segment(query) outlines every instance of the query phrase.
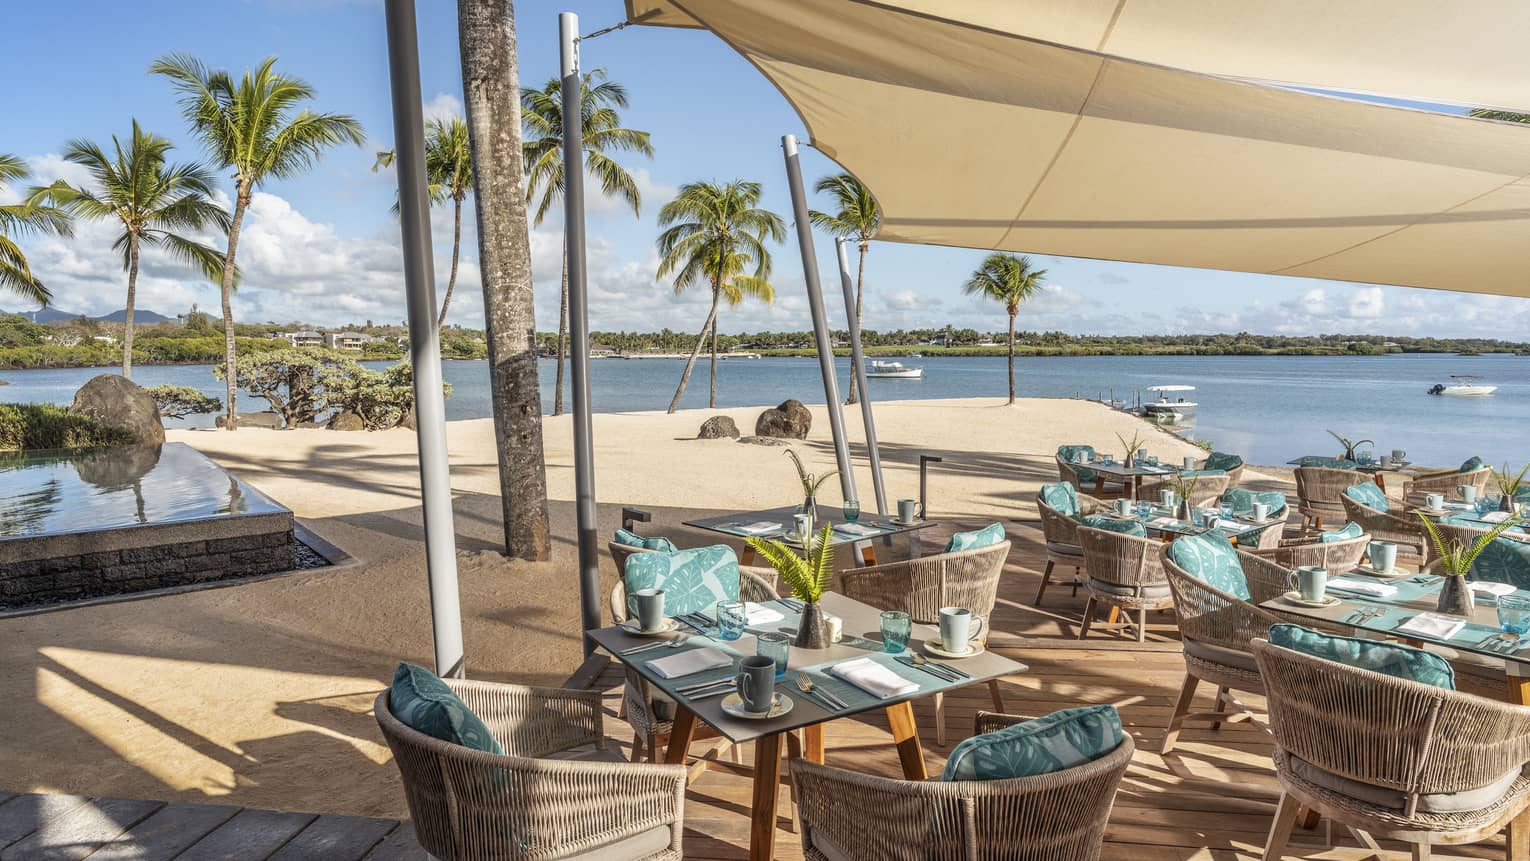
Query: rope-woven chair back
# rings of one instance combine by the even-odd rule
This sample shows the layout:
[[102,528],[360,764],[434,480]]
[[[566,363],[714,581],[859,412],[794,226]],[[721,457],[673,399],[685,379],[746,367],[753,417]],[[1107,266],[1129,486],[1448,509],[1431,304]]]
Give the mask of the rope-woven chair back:
[[[1263,636],[1271,625],[1279,621],[1275,616],[1236,596],[1218,589],[1191,575],[1173,561],[1169,554],[1169,545],[1164,545],[1160,552],[1160,561],[1174,599],[1176,616],[1182,636],[1209,644],[1246,652],[1253,636]],[[1240,554],[1246,570],[1249,566],[1247,554]]]
[[1080,523],[1073,518],[1059,512],[1044,501],[1038,496],[1036,502],[1041,518],[1045,541],[1069,545],[1078,545],[1077,531]]
[[1090,527],[1080,526],[1078,534],[1088,572],[1091,579],[1119,586],[1137,588],[1154,585],[1163,585],[1166,581],[1160,562],[1160,541]]
[[1404,483],[1404,494],[1406,499],[1413,502],[1422,502],[1422,498],[1425,494],[1438,492],[1449,498],[1456,498],[1458,486],[1465,485],[1475,486],[1478,496],[1484,495],[1492,479],[1493,471],[1489,466],[1469,472],[1450,472],[1420,476]]
[[1299,467],[1294,470],[1294,475],[1300,507],[1304,510],[1312,509],[1332,514],[1341,513],[1343,492],[1346,488],[1373,480],[1370,476],[1360,471],[1323,467]]
[[1080,480],[1077,472],[1075,468],[1060,456],[1055,456],[1059,476],[1059,480],[1071,484],[1076,491],[1081,493],[1084,492],[1080,485]]
[[[1214,505],[1230,486],[1231,480],[1230,475],[1218,475],[1200,476],[1195,479],[1195,487],[1190,491],[1189,498],[1192,505],[1198,507],[1209,507]],[[1143,483],[1139,498],[1157,502],[1161,490],[1168,489],[1175,490],[1178,495],[1178,483],[1170,480]]]
[[1325,568],[1332,572],[1346,571],[1358,565],[1371,539],[1371,535],[1363,534],[1359,537],[1334,541],[1324,541],[1310,540],[1281,546],[1269,552],[1262,548],[1258,551],[1260,555],[1289,569],[1305,566],[1312,566]]
[[909,613],[914,622],[938,623],[940,607],[963,606],[986,620],[995,606],[999,582],[1012,543],[1006,540],[996,545],[843,571],[841,575],[841,590],[846,596],[883,610],[901,610]]

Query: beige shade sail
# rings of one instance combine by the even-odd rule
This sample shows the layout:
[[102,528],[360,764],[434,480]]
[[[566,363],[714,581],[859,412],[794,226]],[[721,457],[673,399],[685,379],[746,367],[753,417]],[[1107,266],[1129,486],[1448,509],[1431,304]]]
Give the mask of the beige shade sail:
[[[1403,109],[1277,88],[1116,57],[977,25],[1010,16],[1009,5],[1043,11],[1064,3],[907,0],[902,5],[971,12],[973,21],[952,21],[907,8],[845,0],[669,0],[647,19],[645,0],[631,0],[629,12],[644,23],[698,23],[727,41],[777,86],[799,113],[816,147],[869,184],[885,212],[880,239],[1513,295],[1530,296],[1524,262],[1530,239],[1530,127]],[[1079,29],[1082,13],[1071,10],[1042,17],[1045,30]],[[1115,33],[1134,3],[1121,3]]]

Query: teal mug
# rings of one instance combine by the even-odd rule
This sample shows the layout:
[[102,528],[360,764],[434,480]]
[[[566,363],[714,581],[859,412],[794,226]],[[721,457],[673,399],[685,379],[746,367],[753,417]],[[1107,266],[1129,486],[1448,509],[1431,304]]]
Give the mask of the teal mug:
[[1319,602],[1324,600],[1328,575],[1326,569],[1315,566],[1300,566],[1289,575],[1289,585],[1304,601]]
[[773,657],[756,655],[743,658],[739,663],[739,671],[735,677],[735,685],[745,710],[756,714],[768,712],[774,704],[774,688],[776,676],[776,661]]

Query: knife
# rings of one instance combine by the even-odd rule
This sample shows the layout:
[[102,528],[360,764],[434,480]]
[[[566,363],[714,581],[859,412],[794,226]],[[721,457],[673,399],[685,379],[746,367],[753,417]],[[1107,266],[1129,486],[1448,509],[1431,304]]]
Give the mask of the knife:
[[906,666],[923,671],[943,681],[952,682],[959,681],[954,676],[950,676],[935,669],[929,664],[923,665],[915,664],[911,658],[897,657],[896,661]]

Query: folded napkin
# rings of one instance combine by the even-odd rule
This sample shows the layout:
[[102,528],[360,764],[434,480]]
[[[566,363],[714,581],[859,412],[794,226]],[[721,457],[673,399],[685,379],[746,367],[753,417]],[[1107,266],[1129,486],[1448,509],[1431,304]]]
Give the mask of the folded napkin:
[[762,535],[784,530],[783,524],[774,521],[762,521],[754,523],[737,525],[734,526],[735,531],[749,535]]
[[729,666],[733,660],[727,653],[715,648],[706,647],[690,650],[650,661],[648,666],[662,678],[671,679],[718,668]]
[[781,621],[785,618],[782,613],[763,604],[751,602],[746,602],[745,606],[746,618],[746,625],[753,626],[770,624]]
[[1445,640],[1460,632],[1467,622],[1463,619],[1424,611],[1393,629],[1396,633],[1412,634],[1431,639]]
[[1329,579],[1327,585],[1329,589],[1342,591],[1374,597],[1382,598],[1394,595],[1398,590],[1396,586],[1390,584],[1369,582],[1341,577]]
[[835,665],[830,669],[830,673],[879,698],[884,699],[910,694],[918,691],[918,685],[905,679],[889,669],[867,657],[846,661]]
[[1490,595],[1496,598],[1516,592],[1516,588],[1512,584],[1484,581],[1467,583],[1473,592]]
[[1512,518],[1512,513],[1501,511],[1493,511],[1483,514],[1478,518],[1481,522],[1497,524]]
[[1473,504],[1462,502],[1445,502],[1441,508],[1452,510],[1470,510],[1476,508]]
[[850,535],[866,536],[879,534],[883,531],[875,527],[864,524],[854,523],[844,523],[833,526],[834,531]]
[[1159,516],[1150,521],[1149,525],[1155,527],[1171,527],[1181,525],[1183,522],[1173,517]]

